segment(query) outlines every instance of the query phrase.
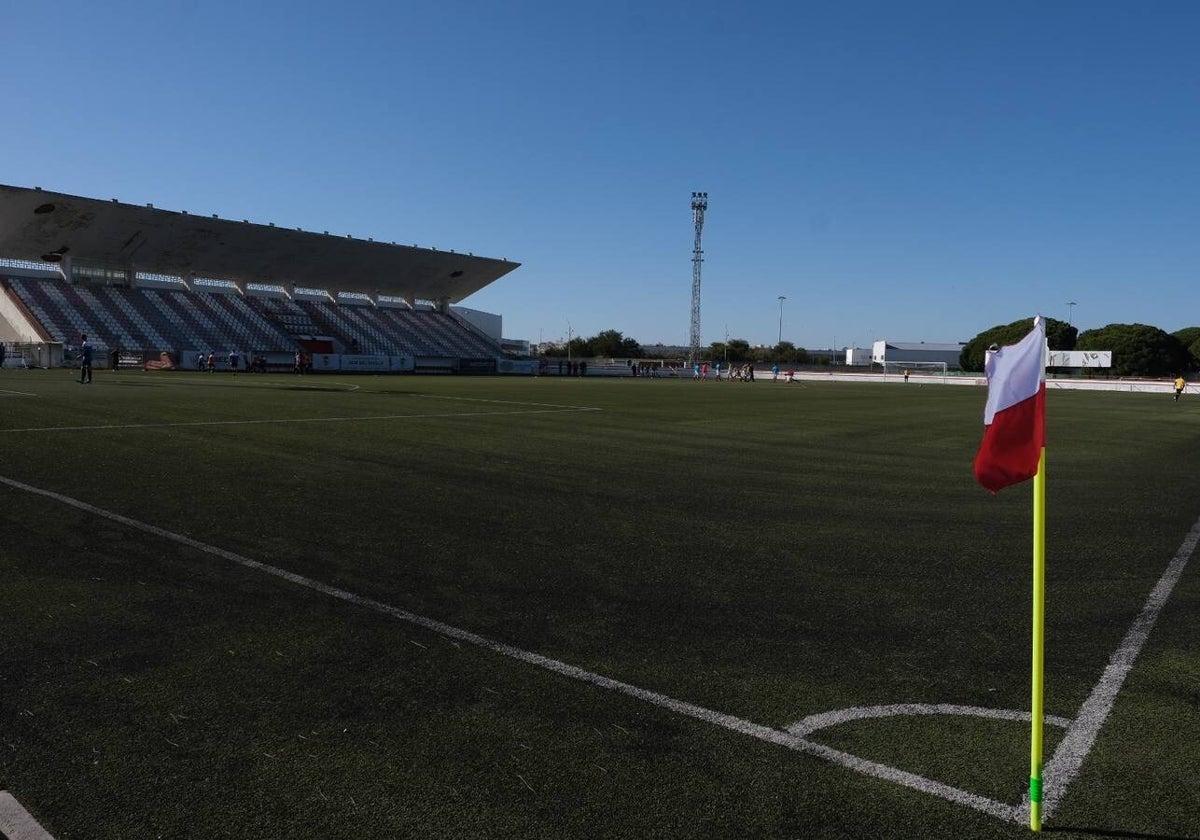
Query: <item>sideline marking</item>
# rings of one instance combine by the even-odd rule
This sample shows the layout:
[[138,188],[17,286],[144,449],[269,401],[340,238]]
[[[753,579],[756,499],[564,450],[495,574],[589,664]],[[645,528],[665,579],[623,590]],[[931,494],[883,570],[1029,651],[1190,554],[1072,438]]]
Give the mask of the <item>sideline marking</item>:
[[8,791],[0,791],[0,833],[9,840],[55,840],[52,836],[39,824],[32,817]]
[[[802,753],[821,758],[831,763],[973,808],[1006,821],[1025,823],[1029,810],[1027,795],[1020,805],[1008,804],[903,770],[869,760],[806,739],[791,732],[762,725],[626,683],[420,615],[318,581],[58,493],[0,476],[0,484],[41,496],[146,533],[171,541],[429,630],[574,679],[614,691],[675,712]],[[1200,517],[1190,530],[1103,674],[1043,771],[1048,790],[1053,792],[1042,805],[1044,818],[1060,803],[1096,739],[1124,681],[1200,539]],[[899,708],[921,708],[923,704],[902,704]],[[1004,717],[1003,709],[988,716]],[[864,707],[868,718],[870,709],[897,707]],[[1062,718],[1047,718],[1047,722],[1058,723]],[[829,717],[830,713],[804,719]]]
[[527,410],[408,414],[348,417],[256,419],[236,420],[189,421],[158,423],[96,425],[49,427],[35,427],[11,429],[0,429],[0,433],[29,433],[141,429],[187,427],[280,424],[346,422],[435,418],[450,418],[541,414],[596,411],[601,409],[581,407],[563,407],[546,409],[531,408]]
[[[1117,649],[1113,654],[1103,674],[1058,745],[1052,758],[1043,767],[1043,816],[1049,816],[1061,802],[1069,785],[1073,782],[1115,703],[1117,695],[1147,640],[1162,608],[1180,579],[1200,540],[1200,518],[1186,536]],[[1028,792],[1023,803],[1028,808]]]
[[0,396],[19,396],[36,397],[38,394],[5,389],[0,389]]

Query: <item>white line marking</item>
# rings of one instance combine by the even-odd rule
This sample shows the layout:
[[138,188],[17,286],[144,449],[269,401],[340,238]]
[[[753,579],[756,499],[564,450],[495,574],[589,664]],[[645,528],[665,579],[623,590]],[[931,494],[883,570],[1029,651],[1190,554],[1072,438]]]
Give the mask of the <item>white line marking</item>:
[[472,632],[325,584],[320,582],[87,503],[64,495],[0,476],[0,484],[51,499],[80,510],[229,561],[241,566],[275,576],[292,583],[424,628],[438,634],[483,648],[566,677],[620,693],[665,709],[827,761],[863,773],[971,807],[1005,820],[1020,821],[1020,807],[1003,803],[798,737],[787,732],[679,700],[570,665],[564,662],[483,637]]
[[[488,403],[525,406],[532,406],[549,408],[570,409],[585,411],[599,411],[600,409],[569,405],[505,400],[428,394],[410,394],[409,396],[428,399]],[[391,393],[389,392],[375,392],[379,393]]]
[[[110,374],[102,377],[101,382],[136,382],[140,384],[151,384],[157,387],[229,387],[231,380],[218,375],[211,379],[205,377],[201,380],[188,379],[156,380],[150,382],[139,376],[131,376],[120,374],[114,376]],[[293,390],[331,390],[330,385],[340,386],[348,392],[360,390],[360,385],[341,382],[329,382],[325,384],[307,384],[278,381],[260,381],[256,378],[252,379],[238,379],[239,384],[244,383],[243,387],[254,388],[272,387]]]
[[23,396],[34,397],[38,396],[38,394],[4,389],[0,389],[0,396]]
[[8,791],[0,791],[0,833],[10,840],[55,840],[52,836],[39,824],[32,817]]
[[435,418],[451,418],[522,415],[598,411],[594,408],[564,407],[564,408],[477,412],[424,413],[351,417],[253,419],[124,424],[18,428],[14,429],[0,429],[0,433],[28,433],[117,430],[164,428],[310,423],[353,422]]
[[1183,541],[1119,646],[1112,656],[1098,683],[1080,709],[1051,758],[1044,766],[1043,815],[1048,817],[1062,801],[1069,786],[1078,774],[1116,700],[1117,695],[1147,640],[1160,612],[1183,573],[1200,540],[1200,519],[1198,519]]
[[[949,704],[925,704],[910,703],[864,707],[855,707],[811,715],[786,728],[789,733],[802,737],[824,728],[858,720],[909,715],[961,715],[1020,722],[1030,722],[1033,716],[1029,711],[993,709],[984,707]],[[1065,729],[1072,723],[1069,719],[1048,715],[1043,718],[1045,723]]]
[[[0,484],[41,496],[130,527],[386,615],[555,673],[629,696],[663,708],[885,780],[976,809],[1006,821],[1025,822],[1029,811],[1027,795],[1021,805],[1007,804],[813,742],[787,731],[776,729],[647,690],[467,631],[246,557],[64,495],[0,476]],[[1042,806],[1044,818],[1064,799],[1065,793],[1091,749],[1125,679],[1168,598],[1200,540],[1199,518],[1181,545],[1075,720],[1070,724],[1052,760],[1045,766],[1043,775],[1049,789]],[[1061,718],[1046,718],[1057,725]],[[1003,711],[989,716],[1003,717]]]

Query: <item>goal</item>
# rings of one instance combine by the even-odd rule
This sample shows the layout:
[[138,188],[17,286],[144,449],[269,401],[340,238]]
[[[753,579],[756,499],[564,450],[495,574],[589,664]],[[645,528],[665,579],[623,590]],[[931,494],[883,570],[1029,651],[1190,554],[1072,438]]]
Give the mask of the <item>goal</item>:
[[920,382],[937,381],[945,385],[949,366],[943,361],[888,361],[883,363],[883,371],[885,379],[892,377],[904,381],[905,373],[908,373],[910,380]]

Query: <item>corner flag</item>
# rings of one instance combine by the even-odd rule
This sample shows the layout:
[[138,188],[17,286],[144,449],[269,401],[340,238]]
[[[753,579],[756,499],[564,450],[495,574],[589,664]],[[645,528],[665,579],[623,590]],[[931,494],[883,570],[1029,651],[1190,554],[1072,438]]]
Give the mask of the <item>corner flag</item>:
[[1037,833],[1042,826],[1044,692],[1045,506],[1045,377],[1046,355],[1045,323],[1040,316],[1034,320],[1033,330],[1018,343],[989,353],[985,365],[988,383],[984,436],[974,463],[974,473],[978,481],[992,493],[1033,477],[1033,578],[1030,778],[1028,795],[1030,828]]
[[1039,316],[1035,321],[1033,330],[1020,342],[989,353],[985,365],[988,382],[988,396],[984,415],[985,431],[974,465],[974,473],[980,484],[993,493],[1036,476],[1045,436],[1045,321]]

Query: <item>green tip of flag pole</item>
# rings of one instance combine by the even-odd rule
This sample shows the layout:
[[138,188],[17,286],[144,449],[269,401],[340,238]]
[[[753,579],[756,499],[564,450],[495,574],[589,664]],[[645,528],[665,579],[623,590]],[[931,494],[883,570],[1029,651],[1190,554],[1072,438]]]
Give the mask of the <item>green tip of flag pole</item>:
[[1030,807],[1030,826],[1033,831],[1041,831],[1042,789],[1042,779],[1040,775],[1031,777],[1029,781]]
[[1044,590],[1045,570],[1045,447],[1040,452],[1038,471],[1034,478],[1033,493],[1033,604],[1032,671],[1030,807],[1030,829],[1036,832],[1041,830],[1042,804],[1043,711]]

